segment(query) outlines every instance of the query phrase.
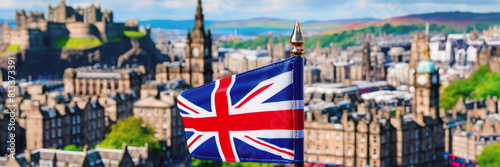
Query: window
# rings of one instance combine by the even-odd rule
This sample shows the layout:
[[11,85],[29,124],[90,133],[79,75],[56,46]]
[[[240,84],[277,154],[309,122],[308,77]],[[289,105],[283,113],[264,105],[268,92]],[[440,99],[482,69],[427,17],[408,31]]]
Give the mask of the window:
[[316,134],[317,138],[318,141],[320,138],[319,132],[317,132],[317,136]]
[[50,134],[49,133],[45,133],[45,138],[48,139],[50,138]]
[[61,137],[61,129],[57,129],[57,136],[60,137]]
[[325,138],[325,140],[329,140],[329,133],[326,133]]
[[143,116],[143,110],[141,108],[140,112],[140,116]]
[[45,129],[49,129],[50,128],[50,124],[49,121],[46,121],[45,124]]
[[80,116],[78,114],[77,119],[77,124],[81,123],[80,122]]
[[52,119],[51,121],[52,127],[53,129],[56,125],[55,119]]
[[352,149],[353,148],[349,147],[347,149],[347,154],[350,154],[348,155],[352,154]]
[[308,135],[308,139],[311,140],[311,132],[309,132]]
[[351,138],[351,134],[348,134],[348,140],[351,140],[352,136]]
[[375,147],[374,149],[373,152],[374,150],[373,154],[376,155],[377,155],[377,151]]
[[320,154],[320,148],[318,144],[317,147],[317,154]]
[[57,126],[60,127],[61,127],[61,118],[57,118]]
[[329,154],[329,150],[327,145],[325,148],[325,153],[328,154]]
[[340,155],[340,150],[338,146],[336,148],[336,155]]
[[337,132],[336,136],[336,140],[339,141],[340,141],[340,136]]
[[361,135],[361,142],[363,142],[364,144],[365,140],[365,136],[363,135]]
[[377,143],[376,136],[373,136],[373,143],[377,144],[375,143]]
[[76,117],[72,117],[72,125],[75,125],[76,123]]

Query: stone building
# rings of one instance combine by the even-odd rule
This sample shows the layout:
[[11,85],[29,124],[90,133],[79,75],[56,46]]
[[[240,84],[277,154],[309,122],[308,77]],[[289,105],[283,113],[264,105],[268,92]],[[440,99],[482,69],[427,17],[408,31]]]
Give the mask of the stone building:
[[94,145],[103,140],[107,128],[105,125],[105,116],[104,109],[99,104],[96,99],[83,98],[76,101],[65,104],[48,105],[36,100],[24,100],[21,105],[26,123],[25,127],[26,133],[26,149],[29,150],[52,147],[61,148],[66,145],[73,144],[80,146],[84,144]]
[[144,81],[145,77],[145,71],[141,68],[110,69],[100,68],[88,68],[82,67],[80,68],[70,68],[66,69],[63,76],[64,88],[64,92],[73,96],[86,95],[99,95],[102,93],[108,94],[109,93],[134,93],[139,96],[141,85]]
[[126,24],[122,23],[115,23],[113,20],[113,12],[110,10],[106,10],[102,11],[99,5],[92,4],[87,8],[77,8],[75,9],[69,6],[66,6],[65,0],[61,0],[57,7],[48,6],[48,18],[45,18],[43,13],[37,12],[30,12],[27,14],[24,10],[18,11],[15,14],[16,28],[11,28],[8,24],[4,24],[3,37],[3,42],[6,43],[20,45],[21,49],[35,48],[45,46],[51,46],[57,39],[65,37],[82,38],[98,38],[107,41],[114,36],[120,35],[125,30],[133,30],[137,31],[138,27],[138,23],[131,22]]
[[175,102],[176,100],[175,98],[179,93],[175,91],[164,91],[159,93],[155,96],[149,96],[141,99],[135,102],[133,106],[134,117],[143,119],[144,123],[152,127],[156,131],[155,137],[160,143],[166,152],[166,158],[175,158],[180,156],[185,153],[184,146],[185,148],[185,136],[184,129],[181,117],[178,110]]
[[[381,91],[361,94],[361,99],[355,95],[371,89],[358,81],[353,82],[354,88],[344,91],[348,92],[357,91],[353,94],[346,93],[344,98],[329,101],[332,97],[329,92],[342,91],[342,86],[331,85],[331,87],[317,88],[318,96],[315,94],[311,95],[312,99],[305,98],[306,103],[305,140],[305,160],[309,162],[333,164],[341,164],[345,166],[357,166],[361,167],[368,166],[444,166],[443,156],[445,143],[443,126],[444,122],[441,117],[438,105],[439,82],[435,82],[433,80],[439,81],[437,70],[430,61],[423,60],[419,64],[414,76],[417,80],[416,90],[413,95],[415,99],[407,98],[412,96],[395,92]],[[309,95],[306,88],[306,97]],[[337,146],[339,143],[343,148]],[[331,139],[332,135],[337,136]]]
[[430,38],[426,35],[422,34],[413,34],[413,41],[411,45],[410,56],[410,69],[415,69],[420,61],[426,59],[426,48],[428,53],[429,39]]
[[201,0],[198,0],[198,4],[195,19],[194,27],[192,33],[188,27],[186,45],[186,57],[184,61],[159,64],[156,67],[156,81],[165,82],[172,79],[182,79],[192,87],[197,87],[210,82],[213,80],[212,57],[212,41],[210,29],[204,30],[204,17],[202,11]]
[[461,97],[455,106],[451,110],[447,111],[443,110],[446,116],[444,129],[445,133],[445,154],[449,160],[465,165],[475,163],[477,157],[481,152],[483,148],[491,144],[500,143],[500,117],[498,116],[498,112],[500,101],[495,97],[487,97],[487,99],[471,100],[465,100]]
[[134,93],[130,93],[126,94],[124,93],[120,94],[118,93],[110,94],[112,93],[108,94],[102,94],[98,97],[98,101],[100,105],[104,108],[105,112],[106,119],[105,122],[105,126],[108,127],[113,124],[117,122],[119,120],[123,120],[128,117],[133,116],[133,103],[138,99],[138,95]]
[[0,167],[25,167],[48,166],[68,166],[72,167],[81,166],[100,166],[107,167],[130,166],[152,167],[153,165],[152,160],[148,152],[148,143],[143,147],[136,147],[128,146],[124,144],[121,149],[107,149],[99,148],[88,150],[87,145],[85,145],[83,151],[68,151],[48,149],[39,149],[25,152],[17,155],[15,159],[0,159]]

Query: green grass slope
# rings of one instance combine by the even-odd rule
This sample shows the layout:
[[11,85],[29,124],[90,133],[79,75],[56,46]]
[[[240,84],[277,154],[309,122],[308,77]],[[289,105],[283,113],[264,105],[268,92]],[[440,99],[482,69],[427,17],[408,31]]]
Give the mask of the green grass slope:
[[54,42],[54,46],[59,47],[63,47],[75,49],[84,49],[89,48],[100,45],[103,43],[102,41],[96,38],[74,38],[62,37],[64,38],[60,38],[55,41]]

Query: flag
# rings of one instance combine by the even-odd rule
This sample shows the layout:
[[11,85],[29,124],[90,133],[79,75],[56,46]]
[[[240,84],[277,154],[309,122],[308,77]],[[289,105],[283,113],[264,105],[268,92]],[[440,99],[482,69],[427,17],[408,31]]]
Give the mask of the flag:
[[303,147],[304,114],[303,87],[303,57],[292,57],[291,58],[249,71],[218,80],[183,92],[178,96],[177,103],[184,124],[188,149],[192,156],[198,159],[234,162],[252,162],[289,163],[302,162],[304,154]]

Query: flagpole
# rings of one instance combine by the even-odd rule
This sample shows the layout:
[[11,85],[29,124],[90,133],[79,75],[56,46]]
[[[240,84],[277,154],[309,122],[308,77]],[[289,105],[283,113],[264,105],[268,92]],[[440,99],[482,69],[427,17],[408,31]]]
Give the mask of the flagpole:
[[[290,38],[290,43],[292,46],[293,47],[290,52],[291,54],[291,56],[303,57],[304,51],[305,50],[301,47],[304,45],[305,41],[303,34],[301,30],[300,25],[298,21],[296,21],[293,32]],[[295,165],[295,167],[304,167],[304,162],[296,162]]]

